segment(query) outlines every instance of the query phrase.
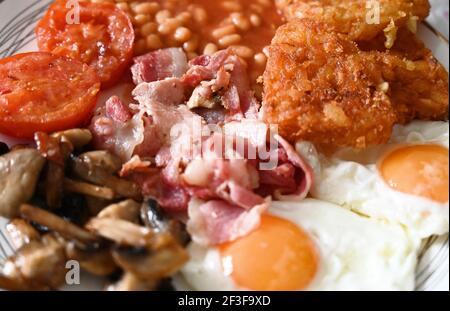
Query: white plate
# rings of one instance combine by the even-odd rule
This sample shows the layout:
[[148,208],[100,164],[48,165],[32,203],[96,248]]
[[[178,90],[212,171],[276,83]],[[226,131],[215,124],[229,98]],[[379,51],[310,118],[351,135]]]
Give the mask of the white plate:
[[[0,0],[0,58],[21,52],[37,50],[36,43],[34,37],[34,28],[37,22],[45,11],[47,6],[53,1],[49,0]],[[417,290],[449,290],[449,237],[447,236],[433,237],[424,242],[416,275],[416,280]],[[447,39],[436,31],[429,25],[421,25],[419,29],[419,35],[425,42],[428,47],[432,50],[439,61],[445,66],[448,72],[449,64],[449,47]],[[71,285],[68,290],[86,290],[95,289],[100,287],[97,282],[85,281],[74,289]],[[0,218],[0,230],[3,230],[6,220]],[[4,239],[0,234],[0,247],[6,247]],[[0,134],[0,141],[7,139]],[[85,283],[90,283],[88,287]],[[433,24],[434,20],[429,22]]]

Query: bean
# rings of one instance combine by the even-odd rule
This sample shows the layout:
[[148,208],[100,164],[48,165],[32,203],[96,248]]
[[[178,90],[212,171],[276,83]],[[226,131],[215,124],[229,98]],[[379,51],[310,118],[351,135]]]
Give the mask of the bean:
[[246,46],[240,45],[235,45],[237,46],[232,46],[231,48],[234,52],[237,55],[242,58],[251,58],[254,54],[254,53],[252,49]]
[[144,24],[150,21],[150,16],[148,15],[142,14],[139,14],[135,15],[133,20],[134,24],[139,26]]
[[242,10],[242,6],[238,2],[234,1],[224,1],[222,4],[223,7],[227,10],[233,12],[240,11]]
[[138,14],[152,14],[157,12],[158,11],[160,7],[158,3],[156,2],[143,2],[145,3],[140,3],[133,7],[133,11]]
[[177,19],[184,24],[188,23],[192,17],[191,13],[190,13],[186,11],[181,13],[176,16]]
[[262,14],[264,10],[264,9],[261,5],[255,4],[251,4],[250,6],[251,10],[254,10],[252,11],[259,13],[257,14]]
[[140,34],[145,37],[146,37],[151,34],[156,32],[158,28],[158,26],[156,23],[152,22],[149,22],[141,26],[140,30]]
[[234,34],[236,31],[236,29],[234,25],[228,25],[216,29],[212,31],[212,36],[217,39],[219,39],[227,35]]
[[159,36],[155,34],[150,34],[152,35],[147,36],[146,41],[146,45],[148,49],[152,50],[159,49],[163,47],[163,44]]
[[263,54],[265,53],[258,53],[254,55],[254,60],[256,65],[261,66],[265,66],[267,59],[267,57]]
[[155,16],[155,19],[158,24],[162,24],[165,20],[171,17],[171,14],[169,10],[160,10],[162,11],[158,11]]
[[178,27],[175,31],[174,36],[175,40],[179,41],[180,42],[185,42],[189,40],[191,38],[192,34],[190,30],[188,28],[184,27]]
[[262,24],[261,17],[260,19],[259,15],[255,14],[251,14],[250,17],[250,22],[254,27],[258,27]]
[[203,54],[207,55],[211,55],[215,53],[218,49],[217,45],[216,45],[213,43],[209,43],[205,45],[203,52]]
[[163,23],[158,26],[158,32],[164,35],[167,35],[173,33],[180,25],[180,21],[174,18],[167,18]]
[[241,36],[238,34],[230,34],[232,35],[227,35],[223,37],[218,40],[219,45],[223,47],[228,47],[232,45],[238,44],[241,40]]
[[183,49],[187,52],[194,52],[198,47],[198,45],[199,41],[198,36],[194,35],[190,40],[183,43]]
[[126,12],[128,12],[130,10],[129,6],[127,2],[119,2],[116,4],[116,8],[117,7],[122,10]]
[[195,7],[193,10],[192,15],[193,13],[193,18],[198,24],[203,25],[207,22],[207,13],[205,9],[199,7]]
[[238,28],[243,31],[247,31],[250,27],[250,23],[247,18],[244,17],[243,14],[239,13],[233,13],[230,15],[232,23]]

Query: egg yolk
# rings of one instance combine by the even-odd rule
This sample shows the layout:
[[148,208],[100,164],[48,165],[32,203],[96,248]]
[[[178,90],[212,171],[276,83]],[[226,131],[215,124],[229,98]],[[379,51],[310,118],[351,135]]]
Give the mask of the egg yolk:
[[226,274],[230,274],[236,284],[250,290],[303,290],[310,284],[318,269],[319,257],[315,245],[308,235],[296,225],[291,222],[275,216],[263,215],[260,226],[250,234],[235,241],[220,246],[223,268]]
[[402,147],[393,151],[386,156],[378,167],[383,178],[391,188],[402,192],[427,198],[441,203],[445,203],[449,201],[449,150],[439,145],[415,145]]

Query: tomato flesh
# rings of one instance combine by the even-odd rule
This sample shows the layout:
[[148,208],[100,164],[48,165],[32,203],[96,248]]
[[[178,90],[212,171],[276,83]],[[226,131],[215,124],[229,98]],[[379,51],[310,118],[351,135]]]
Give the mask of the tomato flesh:
[[44,52],[32,52],[13,56],[0,60],[0,132],[19,138],[32,138],[36,131],[51,132],[75,127],[87,122],[96,104],[97,97],[100,87],[100,82],[94,70],[87,65],[73,59]]
[[134,31],[131,21],[125,13],[110,3],[101,3],[79,2],[79,24],[74,17],[77,9],[66,6],[66,0],[58,0],[52,4],[43,18],[38,24],[36,31],[38,45],[40,50],[70,57],[92,66],[100,78],[103,87],[109,87],[119,80],[123,73],[130,63],[133,55]]

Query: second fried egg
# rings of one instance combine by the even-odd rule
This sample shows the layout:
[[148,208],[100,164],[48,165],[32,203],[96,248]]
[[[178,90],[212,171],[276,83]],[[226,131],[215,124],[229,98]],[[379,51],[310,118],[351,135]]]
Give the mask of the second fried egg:
[[388,144],[381,146],[372,147],[360,152],[348,149],[338,151],[332,157],[326,157],[315,152],[313,147],[305,143],[297,143],[297,150],[309,158],[315,172],[315,184],[312,190],[312,195],[316,198],[344,206],[357,212],[384,221],[401,224],[407,227],[411,233],[423,238],[433,235],[446,234],[449,230],[449,124],[445,122],[415,121],[406,126],[396,126]]

